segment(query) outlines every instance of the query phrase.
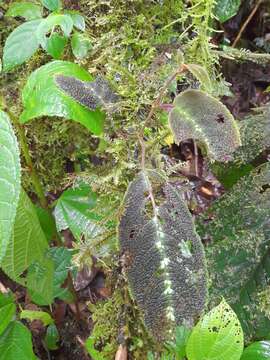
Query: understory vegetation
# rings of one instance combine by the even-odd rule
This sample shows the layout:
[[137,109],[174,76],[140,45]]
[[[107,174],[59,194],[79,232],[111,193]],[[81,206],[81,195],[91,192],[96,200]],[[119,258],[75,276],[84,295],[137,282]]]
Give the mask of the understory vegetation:
[[0,360],[69,359],[120,360],[270,360],[270,164],[270,2],[265,0],[163,0],[0,0],[0,350]]

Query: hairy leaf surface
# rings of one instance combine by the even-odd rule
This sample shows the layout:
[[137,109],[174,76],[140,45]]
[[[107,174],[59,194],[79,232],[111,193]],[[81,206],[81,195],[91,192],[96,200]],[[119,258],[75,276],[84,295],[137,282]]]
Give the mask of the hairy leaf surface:
[[237,313],[246,335],[250,337],[262,338],[269,334],[270,328],[270,321],[263,313],[259,295],[270,282],[270,263],[269,259],[270,243],[270,224],[269,219],[270,197],[269,185],[270,181],[270,164],[264,164],[249,175],[243,178],[224,196],[209,209],[211,221],[209,221],[207,213],[199,223],[199,230],[201,235],[209,244],[206,249],[210,276],[212,280],[211,298],[214,303],[219,296],[223,295]]
[[5,273],[11,278],[16,281],[20,281],[20,275],[35,261],[42,258],[44,252],[48,246],[48,244],[39,222],[34,206],[25,192],[21,189],[20,197],[11,240],[8,246],[6,254],[3,260],[2,267]]
[[130,185],[125,196],[125,209],[119,225],[119,235],[121,248],[126,264],[128,277],[131,289],[139,306],[143,312],[146,325],[157,339],[169,338],[171,329],[176,325],[192,325],[194,320],[199,316],[204,307],[206,298],[206,274],[203,248],[199,238],[195,231],[191,216],[179,192],[172,186],[168,184],[164,186],[164,199],[160,206],[155,207],[153,216],[150,216],[148,210],[150,203],[149,195],[152,191],[149,177],[142,171]]
[[53,77],[58,74],[75,77],[79,80],[86,81],[91,81],[92,79],[91,75],[85,70],[78,65],[74,63],[63,61],[54,61],[41,67],[32,73],[22,91],[22,97],[24,108],[24,110],[20,118],[20,122],[24,123],[36,117],[45,116],[59,116],[79,122],[92,132],[97,135],[101,134],[103,125],[104,114],[97,110],[95,111],[91,111],[79,104],[71,98],[65,95],[56,85]]
[[39,47],[39,43],[38,39],[36,35],[36,30],[42,20],[33,20],[25,23],[17,27],[8,37],[5,43],[3,54],[3,70],[8,71],[18,65],[22,64],[32,56]]
[[101,107],[105,109],[109,107],[118,100],[118,96],[112,91],[107,81],[101,77],[97,77],[95,81],[89,82],[81,81],[73,77],[58,75],[55,80],[59,88],[63,90],[67,95],[74,99],[82,105],[94,111],[97,107]]
[[0,264],[6,252],[8,244],[11,238],[12,230],[15,219],[17,206],[19,200],[20,188],[20,158],[17,140],[8,117],[4,112],[0,110]]
[[241,144],[239,132],[237,125],[233,117],[226,107],[221,102],[209,95],[199,90],[186,90],[175,98],[174,103],[174,107],[170,113],[169,117],[169,121],[176,143],[192,138],[199,140],[202,144],[206,146],[207,152],[210,158],[219,161],[226,161],[230,160],[232,154]]

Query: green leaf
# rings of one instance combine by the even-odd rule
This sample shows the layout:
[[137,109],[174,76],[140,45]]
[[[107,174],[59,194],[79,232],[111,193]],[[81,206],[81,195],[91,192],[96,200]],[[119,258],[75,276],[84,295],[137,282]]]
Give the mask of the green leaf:
[[14,300],[12,295],[8,294],[2,294],[0,291],[0,339],[3,332],[9,324],[15,315],[16,311],[16,305],[14,304]]
[[51,31],[54,32],[55,27],[60,26],[61,29],[66,37],[69,37],[70,33],[72,32],[73,24],[72,18],[68,15],[60,14],[52,14],[47,17],[47,18],[42,20],[38,27],[36,32],[37,34],[37,38],[44,50],[47,50],[48,45],[48,41],[47,34],[51,32]]
[[[261,340],[270,334],[270,321],[264,313],[259,294],[266,289],[270,281],[270,262],[269,258],[270,240],[270,226],[269,219],[270,197],[269,185],[270,181],[270,164],[264,164],[243,178],[235,185],[203,215],[198,225],[199,235],[208,239],[209,244],[206,248],[206,256],[212,285],[210,291],[213,305],[220,295],[224,296],[237,314],[247,338],[255,337]],[[212,220],[208,220],[210,215]]]
[[40,311],[22,310],[20,314],[20,319],[27,319],[31,321],[36,320],[41,320],[45,327],[46,326],[54,323],[54,321],[48,312]]
[[81,31],[85,32],[85,20],[83,16],[77,12],[75,11],[69,10],[67,10],[63,13],[69,14],[71,17],[73,21],[74,27]]
[[39,305],[48,305],[52,303],[54,298],[53,293],[54,268],[54,264],[51,258],[46,254],[42,259],[36,262],[30,266],[27,275],[27,287],[32,300],[34,302]]
[[176,356],[176,360],[182,360],[182,359],[186,354],[186,345],[191,332],[192,331],[184,326],[178,326],[176,329],[176,338],[175,342],[176,342],[175,352]]
[[205,68],[200,65],[196,64],[187,64],[185,65],[195,78],[199,80],[201,84],[202,89],[209,93],[212,93],[213,91],[212,83],[210,79],[209,75]]
[[42,9],[40,6],[30,2],[15,2],[10,5],[10,6],[8,10],[5,15],[5,16],[9,16],[14,17],[20,16],[26,19],[27,20],[33,20],[37,19],[42,18]]
[[56,225],[59,232],[69,228],[73,234],[75,238],[79,240],[83,234],[86,236],[94,236],[98,234],[101,229],[96,224],[97,218],[96,214],[92,211],[96,204],[97,195],[92,191],[89,185],[81,183],[79,187],[66,190],[62,194],[58,200],[56,205],[55,210]]
[[0,110],[0,188],[0,264],[4,256],[11,238],[13,225],[15,220],[17,205],[19,200],[20,188],[20,158],[18,145],[16,137],[11,125],[8,117],[4,112]]
[[54,325],[56,324],[52,324],[48,326],[45,338],[45,343],[48,349],[50,350],[54,350],[58,349],[58,347],[57,343],[59,340],[60,339],[58,331],[56,326]]
[[21,25],[16,28],[8,37],[5,43],[3,54],[3,70],[8,71],[18,65],[22,64],[27,60],[35,53],[39,46],[39,42],[36,35],[36,31],[42,20],[32,20]]
[[100,353],[100,352],[95,349],[94,344],[94,339],[91,337],[89,337],[85,343],[85,345],[86,349],[91,357],[95,360],[105,360],[103,356]]
[[85,57],[90,49],[92,48],[92,45],[90,39],[86,36],[77,32],[75,32],[72,37],[71,42],[72,50],[74,55],[77,59],[81,59]]
[[30,331],[20,322],[14,321],[8,327],[2,336],[0,336],[0,360],[35,360],[37,359],[33,352],[32,344],[31,335]]
[[37,206],[35,206],[35,208],[41,227],[47,239],[48,244],[51,241],[54,234],[56,230],[55,224],[53,219],[50,215],[49,212],[42,208]]
[[244,344],[243,339],[243,332],[239,321],[236,315],[227,303],[223,300],[220,304],[204,316],[193,329],[188,341],[186,351],[188,360],[239,360],[242,353]]
[[214,14],[218,19],[222,23],[228,20],[232,17],[236,15],[239,9],[241,4],[241,0],[217,0]]
[[100,135],[102,133],[104,114],[97,110],[95,111],[90,111],[63,93],[56,85],[54,81],[54,75],[59,74],[76,77],[78,79],[86,81],[92,81],[92,76],[78,65],[70,62],[62,61],[54,61],[41,67],[32,73],[22,91],[22,97],[24,108],[25,108],[20,118],[21,123],[25,123],[36,117],[45,116],[59,116],[79,122],[96,135]]
[[67,43],[67,37],[60,35],[56,33],[52,33],[46,44],[46,49],[47,53],[51,55],[54,59],[60,59],[63,53],[65,47]]
[[[128,257],[127,275],[132,292],[144,316],[146,325],[156,339],[161,340],[166,339],[175,327],[185,324],[189,327],[193,325],[194,319],[200,315],[204,308],[207,294],[207,278],[203,247],[197,234],[188,208],[177,188],[169,184],[159,184],[165,197],[159,200],[159,206],[155,205],[151,215],[151,197],[153,193],[149,175],[142,171],[129,186],[124,201],[124,207],[118,230],[122,255]],[[154,178],[156,185],[157,179],[157,173]]]
[[175,98],[174,103],[174,107],[169,115],[169,123],[174,136],[175,142],[178,144],[184,140],[192,138],[200,142],[206,147],[209,157],[215,160],[225,162],[231,159],[233,153],[241,144],[238,127],[233,117],[226,107],[221,102],[209,95],[199,90],[186,90]]
[[20,277],[28,268],[33,262],[42,258],[44,251],[49,247],[45,236],[41,228],[34,206],[25,192],[21,189],[20,197],[15,220],[13,234],[9,243],[6,254],[3,260],[2,267],[5,273],[11,278],[16,281],[19,281]]
[[42,3],[44,7],[45,7],[49,10],[53,11],[58,10],[61,8],[62,4],[61,5],[61,0],[41,0]]
[[71,267],[72,251],[64,247],[54,247],[49,249],[49,255],[52,260],[54,264],[53,287],[53,297],[64,298],[70,298],[69,294],[67,289],[62,287],[62,286],[66,279],[68,275],[68,271],[69,271]]
[[241,360],[270,360],[270,341],[257,341],[259,342],[254,342],[254,343],[250,345],[246,348],[245,349],[241,358]]
[[178,360],[183,360],[186,354],[186,345],[191,332],[192,331],[188,328],[184,326],[177,326],[176,330],[175,341],[176,342],[170,342],[166,344],[166,347],[169,351],[169,353],[174,355],[173,359]]

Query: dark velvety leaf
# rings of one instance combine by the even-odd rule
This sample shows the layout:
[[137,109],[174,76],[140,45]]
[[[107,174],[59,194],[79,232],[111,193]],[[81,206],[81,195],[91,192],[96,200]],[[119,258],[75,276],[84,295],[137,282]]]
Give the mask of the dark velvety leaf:
[[207,291],[206,284],[206,271],[203,247],[195,230],[191,215],[178,190],[167,183],[163,189],[164,197],[158,206],[153,206],[152,215],[150,197],[153,190],[148,175],[142,171],[129,186],[124,201],[125,206],[119,227],[119,238],[129,282],[132,292],[144,316],[145,322],[148,328],[156,339],[167,339],[170,335],[170,331],[174,331],[176,325],[192,326],[195,320],[204,309]]
[[54,75],[72,76],[78,80],[87,81],[91,81],[92,79],[91,75],[85,70],[78,65],[74,63],[63,61],[53,61],[41,67],[32,73],[28,79],[26,84],[23,89],[22,94],[22,98],[24,107],[24,111],[21,115],[20,120],[23,124],[34,118],[42,116],[59,116],[79,122],[96,135],[100,135],[102,133],[104,114],[99,111],[91,111],[79,104],[71,98],[67,96],[56,85],[54,79]]
[[169,114],[169,123],[176,143],[178,144],[182,141],[193,138],[199,141],[206,150],[209,157],[217,161],[225,162],[231,160],[233,152],[241,145],[241,143],[238,125],[229,111],[221,102],[208,94],[199,90],[187,90],[176,96],[174,103],[174,107]]
[[105,109],[109,109],[112,105],[114,103],[118,101],[118,96],[112,91],[108,82],[100,76],[96,78],[96,80],[91,82],[81,81],[73,77],[59,75],[54,78],[59,88],[69,96],[78,102],[82,105],[94,111],[97,107],[101,107]]

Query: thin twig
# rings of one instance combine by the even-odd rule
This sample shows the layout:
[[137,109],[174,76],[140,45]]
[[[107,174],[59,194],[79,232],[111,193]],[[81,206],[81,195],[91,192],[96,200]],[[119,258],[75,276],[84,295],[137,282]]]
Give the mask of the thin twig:
[[240,29],[240,30],[232,45],[233,49],[236,46],[248,24],[251,20],[255,14],[259,7],[263,1],[264,0],[259,0],[246,20]]
[[162,99],[164,96],[169,86],[176,77],[187,69],[185,64],[182,64],[168,79],[165,83],[163,87],[161,89],[158,96],[153,102],[149,113],[140,132],[139,131],[138,137],[141,147],[141,168],[145,170],[145,165],[146,147],[144,139],[144,131],[145,129],[149,124],[156,110],[160,106]]

